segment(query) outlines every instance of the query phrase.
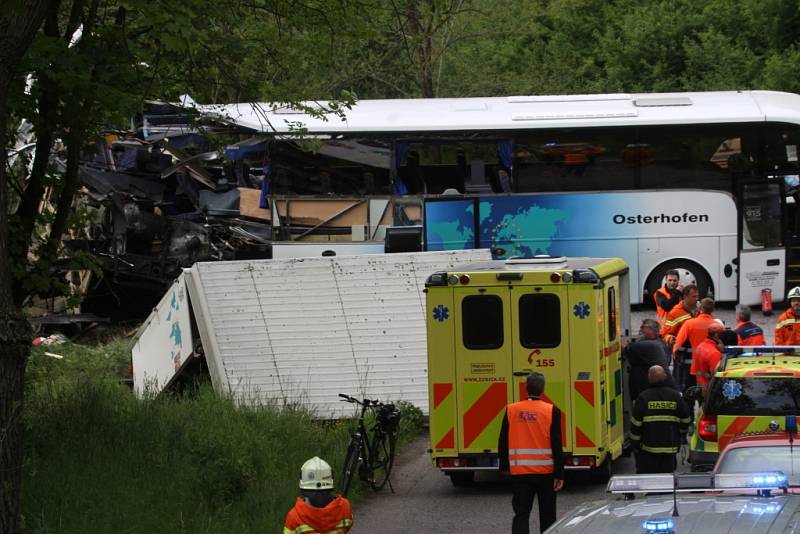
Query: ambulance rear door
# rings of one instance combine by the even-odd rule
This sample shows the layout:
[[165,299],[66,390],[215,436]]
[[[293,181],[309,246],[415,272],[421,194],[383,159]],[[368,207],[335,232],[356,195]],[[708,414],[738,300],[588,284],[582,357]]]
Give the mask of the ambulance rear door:
[[514,381],[515,385],[513,392],[515,401],[527,398],[526,377],[532,371],[541,372],[545,377],[545,394],[544,399],[558,407],[562,413],[562,441],[565,450],[570,450],[572,443],[572,432],[566,432],[572,425],[569,401],[570,395],[570,347],[568,331],[567,285],[543,285],[541,286],[517,286],[511,288],[511,308],[514,319],[512,326],[512,352]]
[[508,287],[470,287],[454,287],[456,380],[457,422],[457,447],[460,453],[481,453],[496,452],[499,433],[506,405],[514,398],[511,389],[511,343],[510,296]]

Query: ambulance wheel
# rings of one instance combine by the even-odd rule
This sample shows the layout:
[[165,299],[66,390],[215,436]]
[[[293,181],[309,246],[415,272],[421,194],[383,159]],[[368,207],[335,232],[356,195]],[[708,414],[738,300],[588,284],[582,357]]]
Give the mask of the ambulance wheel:
[[451,480],[452,484],[456,487],[466,487],[471,486],[474,481],[475,473],[474,471],[455,471],[448,474]]
[[599,482],[607,482],[613,474],[611,457],[607,456],[604,461],[601,465],[591,470],[591,477],[594,481]]
[[645,300],[646,304],[653,306],[653,296],[658,289],[664,285],[666,271],[674,269],[678,271],[680,275],[680,285],[685,286],[691,284],[698,286],[699,299],[708,296],[713,296],[713,289],[710,277],[704,268],[698,264],[689,260],[682,259],[680,260],[672,260],[662,263],[653,270],[646,281],[645,288],[648,295]]

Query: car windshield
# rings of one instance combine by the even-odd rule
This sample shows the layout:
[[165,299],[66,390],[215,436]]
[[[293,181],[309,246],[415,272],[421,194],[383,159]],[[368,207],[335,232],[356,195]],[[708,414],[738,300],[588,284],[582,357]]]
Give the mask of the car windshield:
[[800,486],[800,449],[796,446],[791,448],[787,445],[731,448],[722,456],[716,469],[717,473],[736,473],[766,471],[782,471],[788,478],[790,486]]
[[719,377],[712,380],[704,411],[710,415],[800,415],[800,380],[792,377],[770,378],[725,378]]

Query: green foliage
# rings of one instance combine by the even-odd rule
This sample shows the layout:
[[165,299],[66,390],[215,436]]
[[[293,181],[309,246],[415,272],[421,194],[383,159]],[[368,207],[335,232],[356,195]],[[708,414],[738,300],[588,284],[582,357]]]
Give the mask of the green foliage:
[[[120,338],[104,346],[87,347],[71,344],[33,348],[26,384],[26,460],[24,469],[23,504],[27,532],[254,532],[278,531],[297,494],[299,465],[316,454],[330,462],[335,474],[339,472],[353,421],[323,422],[301,408],[272,406],[238,407],[230,400],[218,397],[208,385],[202,385],[190,399],[165,396],[139,400],[118,380],[129,373],[129,341]],[[404,415],[401,427],[401,443],[410,439],[421,429],[422,413],[412,406],[400,402]],[[63,360],[45,356],[45,351],[62,355]],[[365,489],[357,484],[355,498]]]

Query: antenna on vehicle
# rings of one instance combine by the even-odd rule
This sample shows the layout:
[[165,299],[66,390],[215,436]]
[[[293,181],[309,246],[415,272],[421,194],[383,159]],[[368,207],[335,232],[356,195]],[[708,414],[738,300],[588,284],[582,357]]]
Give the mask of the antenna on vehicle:
[[679,514],[677,504],[677,473],[673,472],[673,508],[672,517],[679,517]]

